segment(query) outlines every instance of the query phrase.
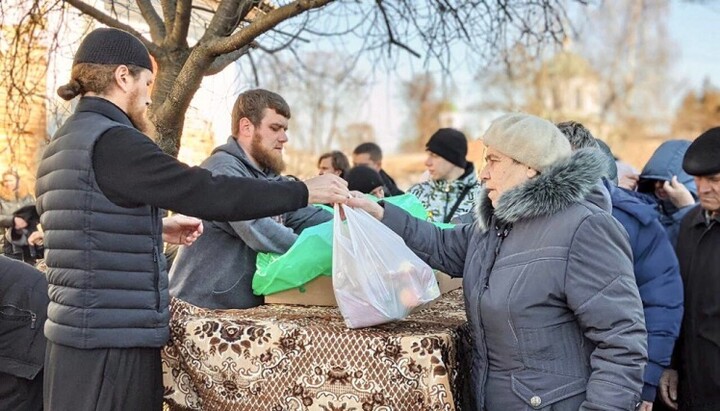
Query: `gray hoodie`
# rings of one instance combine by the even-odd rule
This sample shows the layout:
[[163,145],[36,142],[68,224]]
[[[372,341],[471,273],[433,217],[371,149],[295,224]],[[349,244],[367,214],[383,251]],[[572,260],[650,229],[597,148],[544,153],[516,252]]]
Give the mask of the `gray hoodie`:
[[[256,257],[258,252],[286,253],[303,229],[330,220],[332,214],[314,207],[308,206],[276,217],[244,221],[229,222],[203,221],[204,232],[193,245],[180,247],[169,276],[171,295],[197,306],[214,309],[248,308],[263,304],[263,297],[254,295],[252,291],[252,280],[256,267]],[[259,170],[250,160],[231,135],[226,144],[216,148],[211,155],[200,166],[209,170],[215,175],[228,175],[271,180],[283,178],[267,170]],[[257,201],[254,197],[245,201]],[[230,198],[234,193],[226,193]]]

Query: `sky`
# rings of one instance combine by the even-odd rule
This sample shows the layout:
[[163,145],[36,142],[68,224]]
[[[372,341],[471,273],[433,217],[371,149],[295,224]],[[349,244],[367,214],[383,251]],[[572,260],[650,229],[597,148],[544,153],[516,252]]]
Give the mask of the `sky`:
[[[690,1],[672,0],[670,4],[668,23],[669,35],[675,47],[673,55],[672,73],[674,84],[670,85],[677,100],[689,89],[699,89],[706,77],[715,85],[720,87],[720,24],[720,1]],[[347,101],[353,107],[352,122],[367,122],[373,125],[378,141],[385,151],[391,153],[397,150],[407,124],[407,104],[400,99],[402,82],[411,79],[413,75],[425,71],[421,60],[412,57],[408,54],[400,52],[394,68],[390,70],[383,66],[377,66],[370,58],[361,58],[358,64],[363,73],[371,72],[374,84],[369,91],[367,99],[361,102]],[[199,100],[204,102],[197,109],[205,113],[211,112],[214,133],[218,144],[224,142],[229,132],[230,114],[235,97],[241,91],[254,87],[247,75],[243,76],[237,75],[242,70],[236,67],[234,71],[230,70],[205,79],[202,90],[198,92]],[[460,111],[458,127],[479,129],[470,131],[475,135],[481,134],[486,122],[479,122],[465,113],[465,108],[477,102],[477,93],[481,92],[473,77],[477,69],[461,57],[453,56],[452,80],[440,78],[447,85],[451,85],[456,93],[453,101]],[[329,48],[321,39],[314,38],[309,43],[318,49]],[[329,12],[325,16],[329,24],[333,24],[333,18]],[[303,107],[293,107],[293,101],[289,102],[295,113],[299,112]],[[237,65],[247,65],[247,58],[242,58]],[[360,40],[342,39],[347,43]],[[291,144],[293,130],[289,130]],[[430,67],[432,71],[439,72],[437,68]],[[208,105],[212,106],[211,110],[206,109]]]
[[[671,1],[668,23],[669,36],[676,47],[673,51],[672,76],[675,83],[672,88],[677,91],[674,95],[677,104],[688,89],[699,90],[705,79],[709,79],[713,85],[720,88],[720,6],[720,2],[705,2],[699,5],[697,2]],[[369,102],[362,112],[376,128],[377,135],[382,139],[383,147],[390,151],[397,150],[399,143],[399,138],[402,134],[405,120],[405,114],[397,97],[399,81],[393,79],[410,79],[412,70],[405,68],[398,72],[379,81],[373,89]],[[478,92],[478,88],[473,82],[471,73],[456,73],[455,84],[459,92],[457,104],[461,107],[473,104],[473,94]],[[461,115],[460,122],[472,123]]]

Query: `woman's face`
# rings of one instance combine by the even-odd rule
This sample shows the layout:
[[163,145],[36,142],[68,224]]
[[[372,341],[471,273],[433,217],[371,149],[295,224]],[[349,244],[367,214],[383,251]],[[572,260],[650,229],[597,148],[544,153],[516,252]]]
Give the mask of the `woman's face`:
[[8,190],[13,191],[17,190],[18,186],[18,178],[11,174],[7,174],[3,176],[3,186]]
[[481,170],[480,177],[483,181],[487,192],[488,198],[491,200],[493,207],[497,207],[498,201],[502,195],[509,190],[527,181],[531,178],[537,175],[537,171],[515,160],[491,147],[487,147],[485,159],[486,163],[485,167]]

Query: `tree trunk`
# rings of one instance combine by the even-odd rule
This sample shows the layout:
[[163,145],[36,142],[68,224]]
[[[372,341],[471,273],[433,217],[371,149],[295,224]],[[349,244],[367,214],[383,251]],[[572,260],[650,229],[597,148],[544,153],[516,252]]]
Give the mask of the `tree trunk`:
[[173,112],[166,110],[161,110],[165,103],[181,71],[189,56],[189,50],[185,50],[180,52],[172,53],[157,59],[158,67],[158,71],[156,76],[152,93],[152,105],[150,108],[150,118],[156,127],[156,142],[164,152],[176,157],[178,153],[180,145],[180,140],[184,123],[184,112]]

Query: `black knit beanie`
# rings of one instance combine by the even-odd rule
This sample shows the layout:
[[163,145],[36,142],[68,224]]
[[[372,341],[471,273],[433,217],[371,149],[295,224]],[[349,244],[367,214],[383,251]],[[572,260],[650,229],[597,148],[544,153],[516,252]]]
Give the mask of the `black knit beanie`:
[[378,172],[367,166],[360,165],[352,168],[345,175],[345,179],[348,183],[348,189],[354,191],[359,191],[365,194],[368,194],[378,187],[383,186],[382,180]]
[[467,139],[463,133],[453,128],[441,128],[431,136],[426,145],[426,149],[431,152],[438,155],[453,164],[463,169],[467,166],[466,157],[468,149]]
[[701,134],[688,148],[684,156],[682,166],[683,170],[689,174],[695,176],[701,176],[712,175],[720,173],[720,127],[715,127]]
[[82,41],[75,55],[73,62],[73,66],[79,63],[91,63],[109,65],[115,64],[132,65],[138,66],[153,71],[152,63],[148,51],[141,41],[131,34],[125,31],[113,28],[98,28],[89,33]]

